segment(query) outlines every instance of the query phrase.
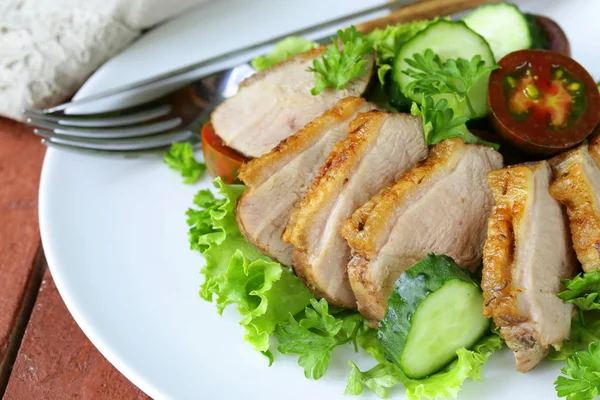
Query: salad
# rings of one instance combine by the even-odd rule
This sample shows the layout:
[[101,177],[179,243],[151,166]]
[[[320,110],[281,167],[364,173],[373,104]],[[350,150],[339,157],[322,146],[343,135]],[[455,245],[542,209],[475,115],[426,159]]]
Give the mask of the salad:
[[326,47],[296,36],[277,43],[272,52],[251,62],[257,73],[241,84],[238,93],[218,106],[201,132],[206,165],[195,160],[190,144],[174,144],[164,160],[192,184],[208,169],[218,193],[201,189],[187,213],[190,247],[205,257],[200,298],[215,303],[219,313],[232,304],[239,312],[246,342],[273,363],[275,351],[296,356],[307,379],[319,379],[327,372],[333,352],[340,346],[352,346],[373,356],[375,366],[363,371],[350,359],[345,394],[358,395],[368,389],[384,399],[392,387],[403,386],[409,399],[456,398],[465,379],[480,380],[486,360],[497,350],[507,346],[515,355],[517,370],[525,374],[546,358],[566,363],[555,383],[557,396],[583,400],[600,395],[600,323],[600,252],[600,135],[594,133],[600,121],[600,91],[589,73],[571,57],[567,38],[555,22],[543,16],[524,14],[513,4],[497,3],[476,8],[459,21],[443,17],[388,26],[363,33],[353,26],[340,30]]

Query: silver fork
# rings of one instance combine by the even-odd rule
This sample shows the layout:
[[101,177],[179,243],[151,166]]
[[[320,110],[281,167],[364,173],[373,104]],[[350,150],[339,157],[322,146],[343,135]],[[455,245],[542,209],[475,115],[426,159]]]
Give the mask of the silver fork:
[[76,151],[91,154],[114,155],[139,155],[165,152],[173,142],[188,142],[194,145],[200,143],[200,127],[209,120],[211,111],[217,105],[236,91],[239,83],[256,71],[248,64],[243,64],[233,68],[212,74],[168,93],[157,99],[121,109],[95,114],[65,114],[66,107],[56,110],[46,110],[40,111],[28,109],[23,111],[27,118],[27,123],[36,127],[33,132],[42,138],[42,143],[49,147]]
[[[104,155],[135,155],[164,152],[172,143],[179,142],[200,143],[200,126],[209,120],[210,112],[222,101],[236,92],[240,82],[255,72],[248,62],[250,53],[264,52],[268,47],[289,35],[309,37],[325,30],[350,24],[372,17],[384,10],[390,10],[413,3],[417,0],[397,0],[284,35],[195,64],[154,78],[40,111],[29,109],[24,110],[28,124],[35,126],[34,133],[42,137],[42,143],[50,147]],[[69,112],[75,107],[85,107],[114,96],[126,98],[117,108],[107,112],[75,113]],[[207,68],[214,67],[212,73],[205,73],[198,76],[197,72]],[[317,42],[329,42],[330,35],[318,38]],[[181,78],[195,76],[182,87]],[[144,96],[135,98],[130,95],[144,91]],[[228,62],[233,65],[228,68],[221,67]],[[179,84],[173,82],[177,79],[181,80]]]

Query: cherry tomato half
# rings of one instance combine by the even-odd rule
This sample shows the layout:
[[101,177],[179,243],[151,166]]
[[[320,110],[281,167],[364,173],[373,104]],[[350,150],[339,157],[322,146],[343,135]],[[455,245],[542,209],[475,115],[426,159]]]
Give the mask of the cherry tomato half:
[[600,95],[595,83],[589,73],[579,64],[572,59],[557,52],[545,50],[521,50],[507,55],[499,61],[500,69],[493,71],[490,78],[488,98],[492,113],[492,122],[496,130],[516,147],[530,154],[543,155],[551,155],[575,146],[584,140],[596,127],[600,118]]
[[213,178],[220,176],[223,182],[229,184],[237,182],[238,171],[243,162],[250,160],[233,149],[225,145],[220,137],[217,136],[211,123],[209,122],[203,126],[201,133],[202,143],[202,149],[207,170]]

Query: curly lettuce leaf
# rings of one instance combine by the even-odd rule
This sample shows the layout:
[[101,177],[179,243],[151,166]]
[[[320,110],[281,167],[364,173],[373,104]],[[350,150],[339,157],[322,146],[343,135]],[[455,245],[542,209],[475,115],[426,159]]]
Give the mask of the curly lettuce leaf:
[[278,324],[286,320],[290,314],[295,314],[303,310],[308,304],[313,295],[289,269],[263,255],[245,240],[238,227],[234,212],[236,201],[246,188],[242,185],[225,185],[218,177],[213,183],[223,198],[217,199],[209,190],[201,190],[193,201],[198,208],[187,210],[189,235],[192,248],[199,250],[207,262],[200,272],[205,278],[200,291],[200,297],[208,301],[215,301],[219,314],[230,304],[235,304],[242,317],[240,324],[245,328],[245,338],[255,349],[267,353],[269,346],[269,338]]
[[192,144],[185,142],[181,142],[177,143],[173,143],[168,151],[163,154],[163,160],[172,169],[180,172],[185,184],[191,184],[197,182],[206,170],[205,164],[198,162],[195,158]]
[[378,77],[381,84],[385,83],[387,73],[392,69],[393,60],[401,46],[408,40],[438,19],[433,20],[420,20],[402,24],[390,25],[383,29],[376,29],[367,35],[372,42],[377,55],[376,61],[378,69]]
[[276,43],[272,51],[266,55],[255,58],[251,63],[253,68],[257,71],[263,71],[279,63],[288,57],[297,54],[305,52],[317,46],[317,43],[297,36],[290,36]]
[[385,357],[383,349],[376,337],[376,332],[373,330],[359,337],[359,344],[380,363],[368,371],[361,371],[354,363],[350,362],[351,371],[346,388],[346,394],[360,395],[366,386],[381,398],[387,398],[389,389],[400,383],[405,386],[407,399],[411,400],[449,398],[456,398],[465,379],[481,380],[481,370],[491,353],[502,347],[502,341],[496,334],[489,335],[484,338],[470,350],[462,348],[457,351],[457,360],[445,370],[421,380],[414,380],[407,377],[395,364],[388,361]]

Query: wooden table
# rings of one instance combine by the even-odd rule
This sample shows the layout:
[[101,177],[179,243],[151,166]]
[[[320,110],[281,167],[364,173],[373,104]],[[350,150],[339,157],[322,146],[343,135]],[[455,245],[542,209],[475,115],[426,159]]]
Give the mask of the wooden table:
[[45,148],[26,125],[0,118],[0,396],[3,400],[106,399],[149,399],[146,395],[118,372],[94,347],[79,328],[71,316],[58,293],[46,264],[41,247],[37,212],[39,179]]

